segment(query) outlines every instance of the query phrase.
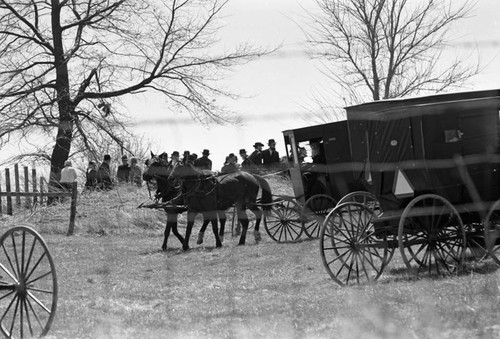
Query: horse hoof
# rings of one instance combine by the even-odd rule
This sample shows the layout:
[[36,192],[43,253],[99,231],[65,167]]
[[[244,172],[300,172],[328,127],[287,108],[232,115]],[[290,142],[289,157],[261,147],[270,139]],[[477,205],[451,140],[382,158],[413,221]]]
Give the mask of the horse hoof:
[[262,240],[261,237],[260,232],[258,231],[254,231],[254,235],[256,243],[260,242]]
[[221,248],[222,247],[222,243],[217,243],[216,246],[216,248]]
[[224,240],[224,236],[219,236],[219,238],[221,242],[221,244]]
[[204,236],[204,232],[199,232],[198,235],[197,243],[198,245],[202,244],[204,239],[203,240]]
[[190,249],[189,246],[183,246],[183,251],[188,251]]
[[163,251],[167,251],[167,246],[166,245],[162,245],[162,249]]

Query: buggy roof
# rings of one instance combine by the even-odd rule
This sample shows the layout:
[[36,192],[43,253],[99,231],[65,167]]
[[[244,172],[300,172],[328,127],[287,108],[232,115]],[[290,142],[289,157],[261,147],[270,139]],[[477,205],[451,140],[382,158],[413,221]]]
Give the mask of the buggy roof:
[[454,103],[458,104],[465,101],[472,101],[496,98],[500,98],[500,89],[495,89],[493,90],[475,91],[467,92],[444,94],[410,98],[402,98],[377,101],[346,107],[347,116],[348,120],[368,119],[375,119],[397,113],[398,115],[402,114],[401,108],[407,108],[407,113],[411,114],[411,107],[421,107],[431,105],[436,105],[445,104],[449,105]]
[[313,139],[320,138],[334,134],[344,132],[347,136],[347,121],[345,120],[330,123],[326,123],[318,125],[305,127],[294,129],[286,130],[282,132],[284,135],[288,135],[293,134],[296,141],[304,141]]

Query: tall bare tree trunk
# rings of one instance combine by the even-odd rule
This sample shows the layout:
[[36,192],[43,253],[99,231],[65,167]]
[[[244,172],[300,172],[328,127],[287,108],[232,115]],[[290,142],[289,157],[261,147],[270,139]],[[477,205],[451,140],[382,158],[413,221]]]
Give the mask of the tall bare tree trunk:
[[56,81],[55,86],[57,94],[57,100],[59,115],[59,122],[57,129],[56,142],[51,157],[50,184],[51,188],[56,187],[60,179],[60,174],[65,162],[68,158],[70,153],[71,145],[73,134],[73,115],[74,109],[69,92],[69,79],[67,62],[64,55],[64,48],[62,38],[62,32],[60,18],[60,12],[61,8],[58,0],[52,0],[52,25],[54,49],[54,60],[56,68]]

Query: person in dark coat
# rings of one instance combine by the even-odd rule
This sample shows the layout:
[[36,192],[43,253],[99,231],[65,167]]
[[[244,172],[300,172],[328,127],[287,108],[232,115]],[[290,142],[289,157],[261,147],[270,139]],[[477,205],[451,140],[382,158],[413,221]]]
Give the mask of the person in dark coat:
[[245,149],[240,149],[239,152],[239,154],[242,159],[241,166],[242,170],[248,171],[252,169],[253,165],[252,167],[253,163],[250,160],[248,155],[247,154]]
[[259,142],[256,142],[253,146],[255,150],[252,152],[248,158],[248,159],[254,167],[259,167],[261,164],[262,166],[262,147],[265,145]]
[[226,157],[226,161],[224,165],[221,169],[220,173],[222,174],[231,173],[238,171],[237,161],[237,157],[232,153],[231,153]]
[[110,168],[111,158],[109,154],[106,154],[102,163],[99,167],[97,174],[99,187],[106,190],[112,189],[113,183],[112,177],[111,176],[111,172]]
[[194,163],[194,166],[198,168],[208,170],[212,170],[212,162],[208,157],[210,153],[208,149],[204,149],[202,153],[202,157],[198,158]]
[[262,160],[265,167],[269,169],[275,167],[277,163],[278,164],[280,163],[280,159],[279,154],[275,149],[276,143],[274,139],[269,139],[268,144],[269,148],[267,149],[262,152]]
[[128,158],[126,154],[121,157],[122,161],[122,165],[119,165],[117,171],[117,178],[118,182],[122,183],[129,182],[130,171],[130,167],[128,163]]
[[86,177],[85,188],[92,190],[96,188],[98,183],[97,169],[97,165],[94,161],[90,161],[89,164],[88,168],[86,172]]

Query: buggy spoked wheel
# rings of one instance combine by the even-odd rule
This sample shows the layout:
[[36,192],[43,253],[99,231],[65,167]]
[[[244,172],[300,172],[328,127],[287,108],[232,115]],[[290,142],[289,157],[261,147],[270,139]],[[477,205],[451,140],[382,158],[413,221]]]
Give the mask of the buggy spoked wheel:
[[45,243],[38,233],[29,227],[18,226],[10,229],[0,237],[0,330],[7,337],[36,337],[46,335],[54,319],[57,303],[57,281],[54,263]]
[[294,242],[299,239],[303,231],[301,220],[300,211],[296,204],[292,201],[285,200],[276,203],[271,206],[271,210],[265,213],[264,224],[267,234],[274,240],[278,242]]
[[356,202],[361,203],[373,210],[376,216],[380,215],[382,212],[380,205],[375,195],[369,192],[363,191],[355,191],[357,192],[352,192],[342,197],[338,204],[339,205],[346,202]]
[[489,211],[484,222],[484,238],[486,246],[488,253],[497,264],[500,265],[500,204],[500,200],[495,202]]
[[388,248],[386,237],[378,238],[376,235],[373,222],[375,215],[371,209],[360,203],[348,202],[335,207],[328,215],[321,229],[320,236],[320,253],[324,267],[332,279],[340,285],[367,283],[379,279],[387,262]]
[[449,201],[440,196],[432,194],[420,195],[411,201],[404,210],[399,223],[398,234],[398,243],[403,260],[408,269],[416,274],[441,275],[447,275],[457,273],[462,264],[466,241],[463,223],[461,218],[457,211]]
[[335,200],[331,197],[327,195],[323,194],[318,194],[311,197],[306,201],[302,209],[301,216],[302,225],[304,229],[305,234],[310,238],[315,238],[319,237],[320,230],[323,223],[326,217],[330,211],[334,208],[336,204]]
[[466,248],[464,258],[467,262],[467,260],[481,261],[488,257],[488,252],[487,245],[485,239],[485,231],[482,224],[476,223],[470,223],[464,225],[464,229],[466,238]]

